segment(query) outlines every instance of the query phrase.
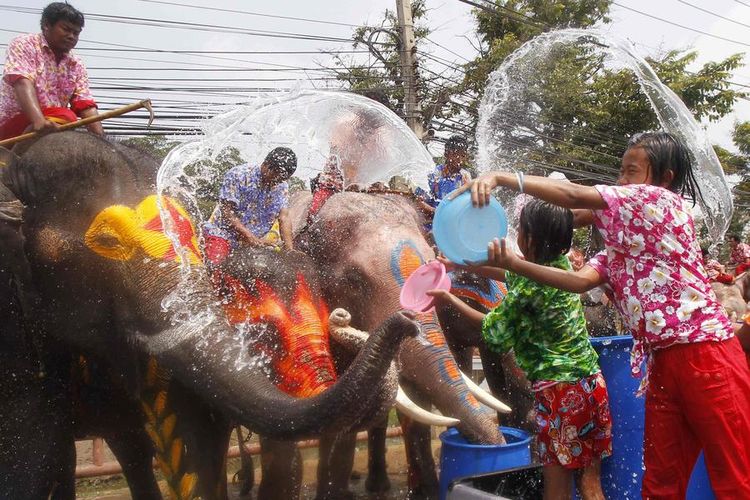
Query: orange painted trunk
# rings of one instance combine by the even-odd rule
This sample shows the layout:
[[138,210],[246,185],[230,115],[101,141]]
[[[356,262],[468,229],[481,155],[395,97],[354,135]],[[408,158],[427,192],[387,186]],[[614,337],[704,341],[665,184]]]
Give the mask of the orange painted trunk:
[[279,348],[263,350],[271,357],[277,386],[286,393],[296,397],[310,397],[321,393],[335,382],[336,376],[329,345],[328,312],[326,305],[322,300],[316,302],[302,274],[297,275],[297,287],[290,302],[286,304],[268,284],[256,279],[252,288],[258,292],[253,294],[237,279],[225,274],[220,278],[229,292],[225,300],[225,310],[230,323],[237,325],[244,323],[265,323],[274,326],[279,336],[277,340]]

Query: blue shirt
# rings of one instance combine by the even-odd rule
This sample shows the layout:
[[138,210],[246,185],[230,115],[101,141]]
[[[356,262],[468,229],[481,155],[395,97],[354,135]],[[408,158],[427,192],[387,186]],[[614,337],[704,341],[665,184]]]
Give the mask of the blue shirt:
[[421,197],[428,204],[434,208],[436,208],[442,199],[455,190],[472,180],[467,170],[462,169],[455,173],[444,177],[443,172],[445,166],[441,164],[436,166],[435,170],[428,175],[429,192],[422,190],[417,190],[416,194]]
[[[280,214],[281,210],[287,207],[289,198],[287,181],[280,183],[270,188],[263,186],[261,182],[261,170],[259,166],[254,167],[244,164],[230,169],[225,175],[219,194],[220,201],[233,205],[234,211],[240,219],[242,223],[254,236],[261,238],[267,234]],[[223,216],[218,204],[209,220],[205,223],[203,229],[205,234],[226,239],[235,247],[237,243],[236,236]]]

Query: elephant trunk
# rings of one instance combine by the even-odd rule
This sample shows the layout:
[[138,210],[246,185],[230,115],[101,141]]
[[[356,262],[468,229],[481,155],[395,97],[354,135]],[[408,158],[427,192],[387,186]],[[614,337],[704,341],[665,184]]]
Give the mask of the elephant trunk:
[[418,313],[417,318],[424,338],[410,338],[403,343],[399,357],[401,368],[401,374],[426,393],[443,414],[459,419],[458,430],[471,441],[483,444],[495,444],[503,442],[503,437],[493,420],[493,413],[482,407],[462,379],[461,372],[447,347],[444,335],[434,313]]
[[226,409],[227,416],[261,434],[274,439],[298,439],[325,432],[349,427],[361,421],[370,409],[362,395],[377,392],[404,337],[417,335],[418,330],[414,322],[402,313],[395,314],[386,320],[372,335],[347,371],[327,390],[313,397],[297,399],[282,392],[269,380],[256,359],[249,359],[246,346],[226,322],[219,307],[211,302],[211,292],[207,290],[202,293],[190,293],[188,310],[195,311],[202,306],[204,322],[196,321],[178,323],[156,335],[142,338],[146,346],[162,365],[171,370],[179,379],[192,386],[196,393]]

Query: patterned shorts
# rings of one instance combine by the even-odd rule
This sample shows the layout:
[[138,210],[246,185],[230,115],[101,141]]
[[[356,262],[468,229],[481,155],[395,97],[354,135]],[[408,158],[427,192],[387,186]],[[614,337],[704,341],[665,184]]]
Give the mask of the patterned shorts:
[[538,429],[538,446],[540,459],[543,465],[561,465],[566,468],[577,469],[589,466],[594,458],[603,458],[612,455],[611,426],[611,419],[608,394],[605,381],[600,372],[582,379],[576,383],[559,383],[535,393],[536,407],[536,422]]

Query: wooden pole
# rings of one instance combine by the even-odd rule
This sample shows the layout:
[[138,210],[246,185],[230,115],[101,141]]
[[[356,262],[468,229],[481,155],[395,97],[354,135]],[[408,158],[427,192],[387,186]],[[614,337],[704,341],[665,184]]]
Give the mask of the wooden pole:
[[[57,131],[62,131],[76,128],[104,120],[110,118],[119,116],[141,108],[147,109],[150,114],[148,125],[150,126],[154,119],[154,115],[150,100],[147,99],[119,108],[112,110],[76,121],[64,124],[58,126]],[[17,143],[37,136],[39,132],[31,132],[0,141],[0,147],[6,147],[11,146]]]

